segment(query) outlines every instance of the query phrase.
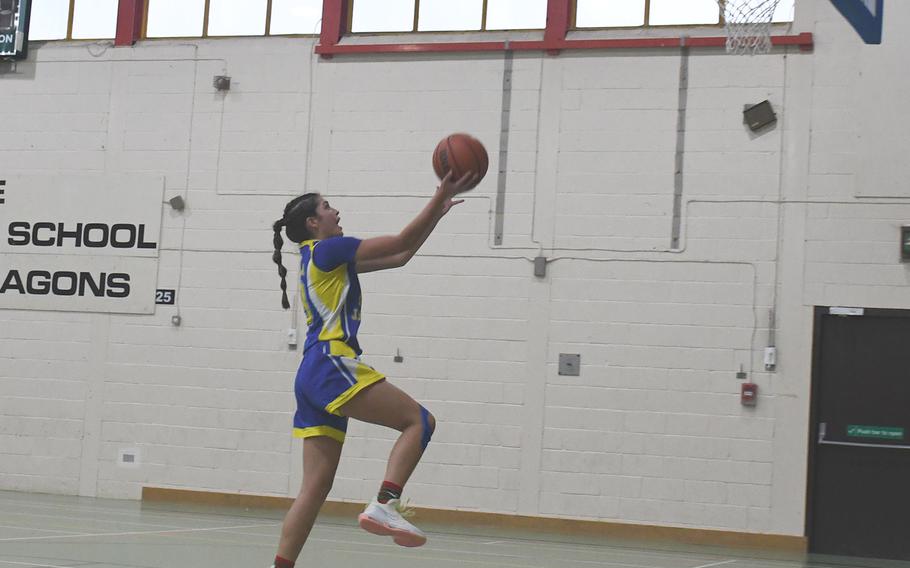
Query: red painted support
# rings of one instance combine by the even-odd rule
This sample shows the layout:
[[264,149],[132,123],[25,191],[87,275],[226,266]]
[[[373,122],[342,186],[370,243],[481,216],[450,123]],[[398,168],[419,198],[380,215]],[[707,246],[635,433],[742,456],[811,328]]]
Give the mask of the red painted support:
[[[558,42],[538,41],[514,41],[507,43],[502,41],[476,42],[397,43],[383,44],[317,45],[316,52],[322,55],[344,54],[446,52],[494,52],[507,50],[522,51],[583,50],[679,48],[683,45],[680,37],[656,38],[602,39],[564,40]],[[804,50],[811,49],[814,41],[812,33],[805,32],[797,35],[772,36],[772,46],[797,46]],[[687,37],[685,43],[689,48],[710,48],[725,47],[727,38],[722,36],[712,37]]]
[[[679,37],[612,39],[586,39],[566,40],[571,24],[573,0],[548,0],[547,11],[547,23],[542,40],[502,41],[355,44],[341,45],[340,41],[347,31],[348,0],[324,0],[322,26],[319,44],[315,48],[316,53],[328,58],[338,54],[403,53],[422,53],[495,52],[508,50],[519,51],[545,51],[550,54],[557,54],[562,50],[650,49],[655,48],[680,48],[683,44],[683,39]],[[802,50],[812,50],[814,40],[812,33],[802,33],[797,35],[771,36],[773,46],[797,46]],[[714,48],[726,46],[726,36],[708,37],[687,37],[684,45],[695,48],[708,47]]]
[[[565,41],[570,25],[572,0],[548,0],[546,27],[544,34],[544,42],[549,45],[556,45]],[[550,48],[547,52],[551,55],[558,55],[559,51],[557,48]]]
[[[331,49],[337,45],[347,30],[348,0],[323,0],[323,13],[319,46],[324,46]],[[331,53],[322,53],[326,57],[331,57]],[[317,47],[317,53],[321,53]]]
[[144,8],[145,0],[119,0],[117,24],[115,42],[115,46],[132,46],[140,39],[144,14]]

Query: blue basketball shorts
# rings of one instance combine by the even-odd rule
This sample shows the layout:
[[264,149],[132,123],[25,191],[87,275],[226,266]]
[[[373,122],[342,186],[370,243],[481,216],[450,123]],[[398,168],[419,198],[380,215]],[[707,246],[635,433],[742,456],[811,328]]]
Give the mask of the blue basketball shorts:
[[361,361],[354,350],[343,342],[337,341],[318,342],[308,349],[301,362],[295,380],[295,392],[297,404],[293,431],[294,437],[303,438],[319,436],[327,436],[343,443],[346,432],[348,419],[340,414],[339,409],[363,389],[386,378],[383,374]]

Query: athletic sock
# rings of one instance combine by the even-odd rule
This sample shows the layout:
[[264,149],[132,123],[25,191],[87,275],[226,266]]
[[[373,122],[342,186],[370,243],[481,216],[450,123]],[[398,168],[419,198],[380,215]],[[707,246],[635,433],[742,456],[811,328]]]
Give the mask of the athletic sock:
[[377,497],[378,502],[384,504],[393,499],[400,499],[403,489],[402,487],[389,481],[383,481]]
[[276,555],[274,563],[274,568],[294,568],[296,563]]

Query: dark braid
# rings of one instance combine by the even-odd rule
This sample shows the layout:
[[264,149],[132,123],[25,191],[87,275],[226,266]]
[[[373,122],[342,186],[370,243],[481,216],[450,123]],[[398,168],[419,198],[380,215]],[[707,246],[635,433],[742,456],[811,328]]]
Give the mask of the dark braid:
[[290,305],[287,295],[287,286],[286,281],[287,269],[283,266],[282,259],[281,249],[284,243],[281,234],[281,229],[286,223],[284,219],[280,219],[273,224],[274,236],[273,241],[275,249],[273,255],[273,260],[278,266],[278,271],[281,278],[282,302],[283,309],[289,309]]
[[286,280],[287,270],[283,265],[281,251],[284,244],[281,234],[282,227],[284,227],[288,238],[293,242],[299,243],[312,237],[306,226],[306,220],[316,215],[316,210],[319,200],[319,193],[308,193],[294,199],[287,204],[284,210],[284,216],[273,223],[274,236],[273,241],[274,247],[273,260],[278,266],[278,271],[281,278],[282,302],[283,309],[289,309],[290,305],[287,294],[287,287]]

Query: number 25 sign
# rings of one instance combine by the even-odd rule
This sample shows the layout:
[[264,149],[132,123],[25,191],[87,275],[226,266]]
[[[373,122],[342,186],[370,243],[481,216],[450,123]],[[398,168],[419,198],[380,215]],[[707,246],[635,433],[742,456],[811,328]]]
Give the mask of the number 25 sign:
[[173,289],[157,289],[156,292],[156,304],[169,305],[174,305],[176,297],[176,291]]

